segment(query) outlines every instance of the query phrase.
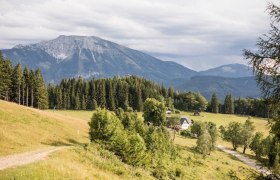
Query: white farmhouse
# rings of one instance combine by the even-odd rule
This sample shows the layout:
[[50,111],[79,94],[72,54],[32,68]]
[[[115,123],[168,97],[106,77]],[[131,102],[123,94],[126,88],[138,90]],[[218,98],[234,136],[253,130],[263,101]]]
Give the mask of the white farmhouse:
[[192,125],[192,122],[190,118],[186,116],[181,116],[180,123],[180,128],[183,130],[188,129],[188,127]]

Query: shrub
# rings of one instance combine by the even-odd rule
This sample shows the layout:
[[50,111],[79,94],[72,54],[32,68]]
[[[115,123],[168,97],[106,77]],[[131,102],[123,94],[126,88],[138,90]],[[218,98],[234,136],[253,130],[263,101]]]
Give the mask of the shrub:
[[174,110],[175,114],[180,114],[180,111],[176,109],[175,108],[175,112]]
[[211,136],[210,135],[207,129],[205,127],[201,129],[201,134],[198,138],[197,143],[196,150],[204,156],[202,157],[206,157],[206,155],[210,155],[211,150],[212,146]]
[[206,126],[206,123],[204,123],[200,121],[195,121],[191,127],[191,133],[197,137],[199,137],[202,133],[202,126]]
[[103,142],[109,141],[112,137],[117,131],[119,129],[123,129],[122,125],[117,117],[113,115],[108,111],[107,110],[98,108],[93,114],[93,115],[90,122],[89,123],[90,128],[89,132],[90,140],[93,141],[105,141]]
[[185,137],[191,137],[192,135],[191,131],[188,129],[181,131],[180,134],[181,135]]
[[144,166],[150,163],[150,157],[148,153],[145,151],[147,151],[145,143],[142,137],[138,134],[135,134],[135,133],[128,136],[128,147],[126,151],[126,159],[127,163],[132,165],[135,166]]

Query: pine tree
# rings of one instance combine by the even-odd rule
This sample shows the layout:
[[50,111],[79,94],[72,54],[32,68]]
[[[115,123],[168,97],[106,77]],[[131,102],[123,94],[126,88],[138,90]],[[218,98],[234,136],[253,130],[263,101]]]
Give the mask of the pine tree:
[[99,107],[104,108],[106,107],[106,95],[105,84],[104,80],[100,80],[100,83],[97,84],[97,93],[98,91],[97,102]]
[[108,80],[106,80],[106,93],[107,107],[108,109],[114,111],[116,107],[115,106],[115,97],[113,93],[113,90],[112,81]]
[[168,90],[169,97],[171,97],[171,99],[174,99],[174,88],[172,87],[171,86]]
[[35,91],[34,92],[35,88],[35,74],[33,70],[30,70],[30,75],[29,73],[30,78],[29,76],[30,82],[30,89],[29,87],[30,91],[31,103],[31,107],[34,107]]
[[28,67],[25,67],[23,73],[23,77],[24,85],[23,89],[25,92],[25,96],[24,94],[25,98],[25,105],[28,106],[29,106],[29,87],[30,85],[29,72],[27,68]]
[[211,107],[211,112],[214,113],[219,113],[219,102],[217,97],[215,93],[213,93],[211,100],[211,105],[210,103]]
[[234,102],[232,97],[231,94],[229,94],[225,97],[224,106],[224,113],[227,114],[234,114]]
[[12,99],[13,101],[19,103],[17,104],[21,104],[21,99],[22,85],[21,87],[22,79],[22,69],[20,64],[17,64],[14,69],[13,71],[12,82]]
[[136,105],[136,110],[140,112],[141,111],[143,110],[143,106],[142,93],[140,92],[142,92],[140,88],[138,87],[136,87],[136,98],[135,96],[137,104]]
[[48,93],[44,83],[44,80],[42,75],[40,69],[37,69],[35,72],[35,82],[34,97],[36,101],[35,102],[37,108],[40,109],[44,109],[48,108]]
[[3,56],[1,50],[0,53],[0,99],[9,100],[10,100],[11,89],[11,85],[12,81],[11,82],[12,69],[12,65],[10,61],[9,60],[5,60]]

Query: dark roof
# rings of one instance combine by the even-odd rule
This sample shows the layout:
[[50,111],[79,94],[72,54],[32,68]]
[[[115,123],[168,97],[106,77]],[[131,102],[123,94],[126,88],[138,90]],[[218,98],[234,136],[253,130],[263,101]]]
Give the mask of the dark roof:
[[188,124],[192,124],[192,122],[190,118],[186,116],[181,116],[180,123],[182,125],[184,121],[187,121]]

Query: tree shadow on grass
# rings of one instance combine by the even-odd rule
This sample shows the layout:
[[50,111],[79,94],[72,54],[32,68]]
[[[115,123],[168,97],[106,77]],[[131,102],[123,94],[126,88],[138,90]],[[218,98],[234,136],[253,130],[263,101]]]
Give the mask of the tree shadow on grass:
[[66,141],[58,141],[60,140],[56,141],[52,141],[42,142],[41,144],[53,146],[85,146],[85,143],[82,143],[74,139],[68,138],[70,139],[66,139]]
[[51,141],[49,142],[42,142],[41,144],[53,146],[71,146],[72,144],[62,141]]

